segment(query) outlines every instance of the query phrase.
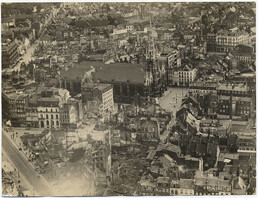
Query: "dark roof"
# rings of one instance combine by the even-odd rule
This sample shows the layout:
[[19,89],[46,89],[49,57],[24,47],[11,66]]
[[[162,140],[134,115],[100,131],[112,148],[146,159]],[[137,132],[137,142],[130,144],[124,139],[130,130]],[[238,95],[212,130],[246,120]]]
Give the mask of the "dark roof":
[[231,145],[231,144],[235,145],[237,140],[237,135],[230,135],[228,139],[228,144]]
[[144,82],[145,66],[140,64],[121,63],[107,64],[103,63],[105,62],[95,61],[84,61],[80,63],[71,68],[67,71],[63,71],[61,74],[61,78],[66,78],[74,80],[79,79],[80,81],[85,72],[89,71],[94,68],[96,69],[96,72],[92,73],[94,81],[100,80],[102,82],[127,82],[127,81],[135,83],[139,83],[143,84]]
[[61,77],[62,79],[65,78],[72,80],[81,80],[85,72],[89,71],[95,67],[95,68],[100,66],[105,63],[101,62],[93,61],[84,61],[80,63],[75,65],[75,66],[66,71],[62,71],[61,73]]
[[144,82],[145,66],[140,64],[120,63],[114,63],[116,64],[112,64],[104,65],[98,69],[97,69],[95,73],[93,73],[93,77],[94,81],[99,80],[103,82],[113,82],[111,81],[118,82],[126,82],[128,81],[134,83],[138,83],[143,84]]
[[188,152],[194,152],[196,149],[197,144],[194,142],[192,142],[188,144],[187,148]]
[[190,97],[184,98],[182,104],[183,106],[183,104],[187,104],[191,103],[197,105],[198,105],[198,103],[197,99],[191,96]]
[[217,146],[216,145],[212,143],[208,143],[207,148],[207,150],[208,154],[209,154],[214,157],[216,158],[217,152]]
[[200,143],[201,140],[200,136],[194,135],[196,136],[192,136],[192,142]]
[[205,152],[206,153],[207,148],[207,144],[202,144],[198,143],[196,148],[196,152],[199,153],[201,153]]

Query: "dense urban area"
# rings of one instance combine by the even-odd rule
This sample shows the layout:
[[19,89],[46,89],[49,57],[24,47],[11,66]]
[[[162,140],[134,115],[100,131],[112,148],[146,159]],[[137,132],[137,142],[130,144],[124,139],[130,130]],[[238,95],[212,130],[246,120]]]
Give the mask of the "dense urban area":
[[16,196],[97,196],[128,195],[246,195],[256,194],[256,26],[256,6],[255,2],[138,3],[77,3],[5,3],[1,4],[2,72],[2,194]]

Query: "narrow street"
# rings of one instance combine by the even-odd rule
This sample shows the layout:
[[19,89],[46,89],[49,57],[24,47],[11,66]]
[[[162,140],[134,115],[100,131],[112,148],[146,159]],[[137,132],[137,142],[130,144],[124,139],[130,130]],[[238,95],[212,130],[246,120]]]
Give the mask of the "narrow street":
[[25,53],[22,57],[22,59],[18,62],[16,66],[12,68],[7,68],[1,71],[3,72],[3,73],[7,71],[11,71],[10,72],[17,70],[19,71],[22,63],[28,64],[33,58],[33,55],[37,47],[38,46],[42,36],[43,36],[47,28],[47,27],[51,21],[50,19],[50,22],[46,25],[39,38],[27,49]]

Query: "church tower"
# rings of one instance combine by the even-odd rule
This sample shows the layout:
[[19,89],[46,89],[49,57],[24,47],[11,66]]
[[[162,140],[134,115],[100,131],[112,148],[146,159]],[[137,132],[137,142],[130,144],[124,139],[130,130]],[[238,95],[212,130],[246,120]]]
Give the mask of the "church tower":
[[160,95],[160,80],[159,70],[157,66],[156,55],[157,57],[155,45],[153,34],[152,21],[150,20],[149,39],[148,47],[146,55],[146,76],[146,82],[148,82],[148,88],[146,87],[147,90],[146,93],[148,96],[149,97],[159,97]]

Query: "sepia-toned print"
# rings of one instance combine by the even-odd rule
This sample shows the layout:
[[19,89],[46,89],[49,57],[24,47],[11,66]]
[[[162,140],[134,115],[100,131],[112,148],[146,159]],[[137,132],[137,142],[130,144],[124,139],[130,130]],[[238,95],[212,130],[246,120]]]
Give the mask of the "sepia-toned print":
[[256,195],[256,189],[256,2],[56,2],[1,3],[2,94],[2,196],[34,197],[39,196],[179,196],[185,195],[196,196],[219,195]]

